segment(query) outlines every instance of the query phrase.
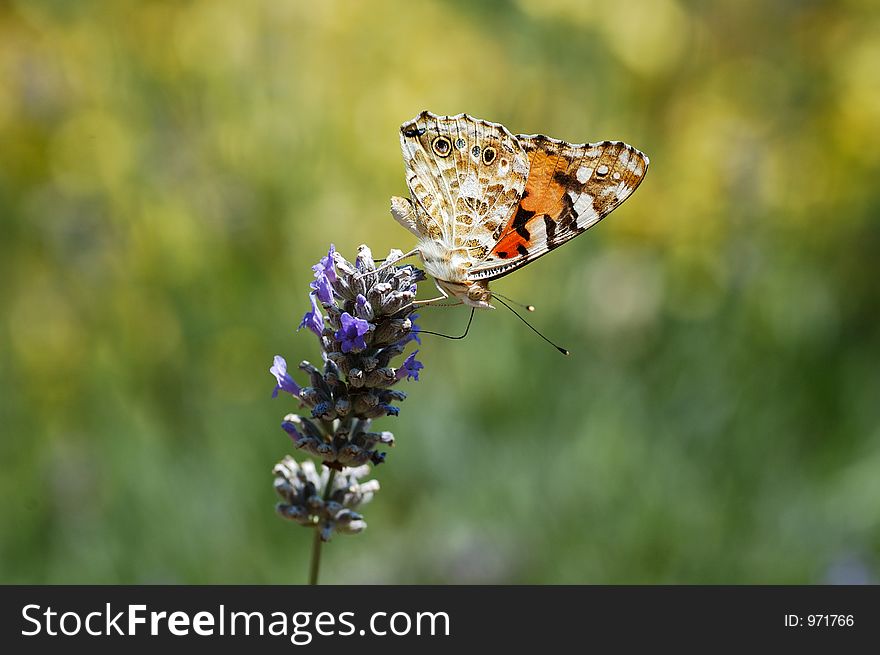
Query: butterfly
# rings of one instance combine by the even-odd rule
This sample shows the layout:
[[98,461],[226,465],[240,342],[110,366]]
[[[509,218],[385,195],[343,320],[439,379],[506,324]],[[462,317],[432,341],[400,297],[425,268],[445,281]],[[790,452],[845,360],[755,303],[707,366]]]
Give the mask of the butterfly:
[[474,308],[492,308],[489,282],[517,270],[592,227],[632,194],[646,174],[649,160],[642,152],[622,142],[605,141],[596,143],[573,144],[541,135],[514,135],[502,125],[462,114],[442,117],[426,111],[400,126],[400,140],[411,198],[392,197],[391,216],[418,238],[417,252],[442,295],[441,299],[451,296]]

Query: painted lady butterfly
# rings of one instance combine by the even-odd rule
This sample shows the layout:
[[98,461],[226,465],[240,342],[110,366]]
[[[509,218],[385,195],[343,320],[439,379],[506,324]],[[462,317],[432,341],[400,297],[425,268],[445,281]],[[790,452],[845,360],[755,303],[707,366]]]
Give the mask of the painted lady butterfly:
[[592,227],[632,194],[646,174],[649,158],[626,143],[607,141],[575,145],[541,135],[512,135],[504,126],[461,114],[443,117],[425,111],[400,127],[400,140],[406,166],[407,182],[412,200],[393,196],[390,209],[395,219],[420,239],[416,250],[423,259],[426,271],[434,278],[443,298],[452,296],[473,307],[491,308],[488,282],[516,270]]

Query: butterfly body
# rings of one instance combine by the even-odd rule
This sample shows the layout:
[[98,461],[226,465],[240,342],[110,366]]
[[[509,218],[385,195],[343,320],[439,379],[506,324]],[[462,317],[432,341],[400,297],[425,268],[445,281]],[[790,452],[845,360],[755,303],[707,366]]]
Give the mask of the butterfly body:
[[426,111],[400,127],[400,138],[411,199],[392,198],[391,215],[419,239],[417,250],[441,293],[478,308],[491,308],[491,293],[487,284],[536,259],[594,225],[632,193],[645,175],[649,158],[625,143],[608,141],[594,144],[572,144],[540,135],[512,135],[504,126],[464,115],[441,117]]
[[446,295],[461,299],[467,304],[483,308],[491,308],[489,302],[491,298],[487,282],[472,281],[467,278],[467,271],[473,265],[467,249],[451,247],[449,243],[432,240],[422,240],[417,247],[425,266],[426,272],[434,278],[439,289]]

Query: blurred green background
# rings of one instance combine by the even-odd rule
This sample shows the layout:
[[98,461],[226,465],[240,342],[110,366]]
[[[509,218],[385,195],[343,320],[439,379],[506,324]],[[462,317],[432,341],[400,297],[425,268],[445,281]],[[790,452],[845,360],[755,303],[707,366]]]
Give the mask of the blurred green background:
[[[332,242],[350,258],[364,241],[379,255],[415,242],[388,214],[388,196],[406,193],[396,128],[422,110],[474,114],[524,133],[540,132],[571,141],[626,140],[651,156],[651,170],[637,194],[588,235],[493,286],[538,308],[533,323],[574,352],[564,359],[503,310],[481,313],[464,343],[424,338],[422,381],[407,383],[401,415],[378,422],[399,440],[376,474],[383,490],[364,511],[370,528],[359,537],[336,537],[325,551],[323,581],[366,583],[778,583],[877,582],[880,568],[880,223],[880,13],[875,2],[738,2],[523,0],[504,2],[280,1],[82,2],[22,0],[0,8],[0,491],[0,583],[296,583],[305,581],[311,533],[274,516],[271,467],[292,448],[279,420],[296,406],[290,398],[272,399],[271,356],[319,359],[313,335],[294,330],[306,308],[310,267]],[[458,334],[466,320],[466,310],[426,310],[423,327]]]

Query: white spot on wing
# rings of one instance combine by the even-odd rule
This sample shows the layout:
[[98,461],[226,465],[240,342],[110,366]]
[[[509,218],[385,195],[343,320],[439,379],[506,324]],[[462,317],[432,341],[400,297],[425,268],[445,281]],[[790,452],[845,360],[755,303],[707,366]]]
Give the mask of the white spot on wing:
[[489,219],[500,223],[502,221],[506,218],[509,210],[507,206],[504,205],[499,207],[495,208],[489,216]]
[[592,175],[593,169],[585,166],[578,167],[576,174],[576,179],[582,184],[586,182],[590,177]]
[[573,208],[579,217],[578,222],[580,223],[582,218],[588,213],[594,213],[593,206],[593,198],[591,195],[584,193],[579,194],[575,192],[569,191],[567,192],[573,203]]
[[465,197],[474,198],[480,197],[481,193],[481,189],[475,173],[471,171],[462,183],[460,189],[460,194]]
[[633,156],[626,165],[626,168],[632,173],[636,175],[641,176],[643,173],[642,163],[640,158],[636,156]]
[[411,160],[415,158],[416,149],[416,145],[408,141],[402,141],[402,148],[405,160]]
[[627,197],[632,193],[633,189],[630,185],[625,182],[620,182],[615,189],[615,194],[621,201]]

